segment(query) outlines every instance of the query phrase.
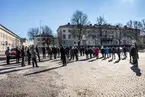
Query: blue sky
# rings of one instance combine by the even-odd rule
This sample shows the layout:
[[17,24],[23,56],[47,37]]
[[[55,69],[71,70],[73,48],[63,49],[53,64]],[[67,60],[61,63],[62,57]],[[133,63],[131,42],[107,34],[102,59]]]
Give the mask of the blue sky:
[[42,21],[42,25],[47,25],[52,29],[53,33],[56,33],[57,28],[61,25],[67,24],[71,19],[73,12],[77,10],[80,10],[84,12],[88,15],[88,18],[91,23],[95,23],[98,16],[104,16],[108,23],[114,24],[119,23],[126,24],[127,21],[132,20],[140,20],[145,19],[145,10],[144,12],[145,6],[145,0],[0,0],[0,24],[1,24],[5,26],[12,31],[22,37],[27,37],[28,28],[39,27],[40,21],[41,19]]

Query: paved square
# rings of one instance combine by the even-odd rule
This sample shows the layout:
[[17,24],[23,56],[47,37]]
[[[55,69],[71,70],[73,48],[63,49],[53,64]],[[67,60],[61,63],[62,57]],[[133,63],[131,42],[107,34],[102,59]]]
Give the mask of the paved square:
[[0,63],[0,97],[145,97],[145,53],[139,53],[140,58],[139,61],[139,69],[134,67],[129,63],[129,59],[123,60],[122,60],[118,63],[113,63],[116,61],[107,62],[111,59],[104,60],[100,59],[97,60],[94,58],[87,60],[83,60],[86,58],[84,57],[80,57],[79,61],[71,61],[67,66],[63,67],[60,65],[62,65],[59,58],[55,60],[48,60],[50,61],[45,60],[37,64],[41,67],[37,68],[32,68],[32,66],[21,67],[20,64],[2,65],[5,63],[3,62]]

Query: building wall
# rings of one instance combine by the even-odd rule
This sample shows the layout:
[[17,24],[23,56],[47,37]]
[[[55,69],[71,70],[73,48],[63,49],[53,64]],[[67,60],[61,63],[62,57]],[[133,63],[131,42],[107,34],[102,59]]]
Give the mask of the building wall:
[[20,38],[19,38],[16,36],[12,34],[9,33],[12,33],[1,26],[0,27],[0,51],[3,52],[8,48],[6,47],[15,48],[16,46],[20,46]]
[[24,40],[26,41],[21,42],[22,45],[26,47],[29,47],[30,45],[29,41],[28,40]]
[[[113,29],[102,29],[102,37],[100,37],[99,30],[97,29],[87,29],[86,34],[84,34],[86,39],[81,41],[80,45],[84,45],[84,44],[92,46],[99,45],[100,45],[100,41],[103,40],[100,38],[104,38],[104,41],[102,41],[102,45],[119,45],[119,38],[121,34],[121,45],[131,45],[132,43],[132,42],[131,38],[125,36],[127,35],[124,32],[128,31],[126,30],[118,30],[120,29],[116,30],[115,28]],[[79,45],[76,43],[78,43],[78,39],[77,37],[73,37],[70,31],[71,31],[71,28],[67,26],[65,27],[58,27],[60,28],[56,31],[58,31],[59,43],[65,46],[75,46]],[[65,38],[64,36],[65,34]]]
[[[40,48],[45,46],[46,48],[47,46],[47,44],[43,45],[43,38],[45,37],[34,37],[34,46],[36,46],[40,47]],[[51,41],[50,44],[50,46],[53,46],[53,41]],[[58,42],[57,38],[55,41],[54,39],[54,46],[56,42]],[[53,37],[49,38],[52,39],[52,38]],[[58,45],[57,43],[56,45]]]

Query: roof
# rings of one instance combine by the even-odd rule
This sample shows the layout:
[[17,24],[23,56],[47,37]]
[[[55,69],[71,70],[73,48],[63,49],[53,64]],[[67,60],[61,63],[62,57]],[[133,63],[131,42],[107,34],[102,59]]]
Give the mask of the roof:
[[[95,29],[100,27],[100,25],[94,24],[95,25],[90,24],[88,25],[84,25],[82,26],[88,29]],[[78,26],[73,24],[67,23],[69,24],[58,26],[60,27],[56,30],[58,31],[59,28],[62,28],[68,27],[71,28],[76,27]],[[106,24],[105,25],[101,25],[102,28],[106,28],[115,29],[116,27],[117,26]],[[127,27],[128,30],[135,30],[135,29]],[[122,29],[126,29],[124,27],[120,27]],[[138,28],[137,30],[139,30]]]
[[15,37],[20,39],[20,37],[16,34],[1,24],[0,25],[3,29],[1,30],[6,30],[4,31],[14,36]]
[[21,40],[28,40],[25,38],[21,38]]
[[19,39],[22,41],[20,42],[23,42],[28,41],[26,40],[28,39],[24,38]]
[[54,37],[51,35],[42,34],[41,35],[37,35],[34,37]]

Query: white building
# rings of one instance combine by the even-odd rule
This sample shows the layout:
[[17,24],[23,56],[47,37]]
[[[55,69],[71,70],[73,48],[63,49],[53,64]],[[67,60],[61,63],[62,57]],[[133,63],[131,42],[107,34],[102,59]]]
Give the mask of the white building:
[[7,48],[7,47],[12,48],[16,48],[16,46],[21,46],[20,37],[11,31],[7,28],[0,24],[0,52],[4,52]]
[[[129,35],[125,33],[131,33],[131,30],[133,34],[134,33],[137,31],[134,29],[128,28],[129,29],[121,28],[116,28],[116,26],[112,26],[108,25],[101,26],[101,32],[102,34],[100,38],[100,27],[96,25],[85,25],[87,26],[83,26],[85,30],[83,33],[85,33],[81,36],[83,36],[81,40],[80,45],[98,46],[100,46],[102,42],[102,45],[106,46],[115,45],[119,45],[119,40],[121,41],[121,45],[131,45],[132,43],[132,39],[126,35]],[[57,31],[59,42],[59,44],[61,44],[65,46],[77,46],[78,44],[78,37],[72,34],[72,30],[77,26],[75,25],[71,25],[68,23],[67,25],[63,25],[59,27]],[[137,29],[138,33],[139,31]]]
[[48,47],[48,44],[50,47],[55,46],[59,46],[58,43],[58,38],[54,37],[51,35],[38,35],[34,37],[34,46],[38,46],[40,48],[44,47]]

